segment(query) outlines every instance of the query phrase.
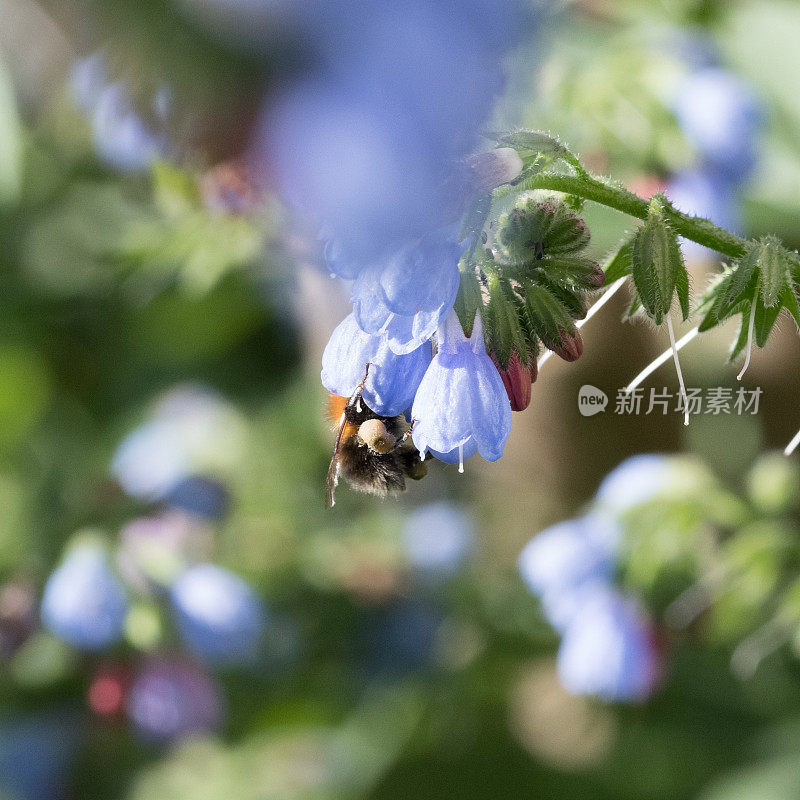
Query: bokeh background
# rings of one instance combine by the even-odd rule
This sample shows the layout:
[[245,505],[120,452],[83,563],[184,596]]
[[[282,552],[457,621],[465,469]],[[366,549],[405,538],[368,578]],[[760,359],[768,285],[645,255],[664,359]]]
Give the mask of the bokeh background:
[[[743,386],[763,389],[758,414],[699,414],[685,430],[680,415],[615,415],[616,392],[667,345],[664,332],[620,322],[629,298],[625,288],[584,328],[585,354],[575,365],[549,360],[498,464],[468,461],[465,476],[442,464],[397,500],[379,502],[340,487],[335,510],[325,512],[323,484],[332,445],[318,373],[322,348],[347,308],[347,292],[327,276],[316,237],[273,191],[277,164],[252,159],[252,145],[288,79],[315,68],[315,4],[285,0],[0,1],[0,658],[0,796],[3,800],[210,799],[565,798],[767,800],[800,797],[800,464],[779,454],[800,426],[800,344],[788,318],[764,351],[756,351]],[[777,232],[793,250],[800,246],[800,4],[787,0],[580,0],[529,4],[533,19],[504,64],[508,82],[489,129],[523,126],[558,133],[595,172],[611,175],[645,197],[664,188],[677,206],[752,236]],[[739,388],[726,351],[736,332],[728,325],[689,344],[682,361],[689,386]],[[586,207],[595,257],[602,258],[633,223],[617,214]],[[607,412],[586,419],[578,411],[578,389],[597,386],[611,398]],[[687,246],[695,290],[720,266],[712,254]],[[644,385],[678,391],[668,364]]]

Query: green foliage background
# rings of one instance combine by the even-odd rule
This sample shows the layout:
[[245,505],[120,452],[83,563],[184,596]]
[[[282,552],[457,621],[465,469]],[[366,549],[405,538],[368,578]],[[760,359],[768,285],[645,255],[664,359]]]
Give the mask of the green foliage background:
[[[221,734],[162,750],[142,745],[124,725],[90,718],[83,699],[93,666],[41,631],[0,668],[0,715],[67,706],[80,709],[85,738],[70,795],[83,800],[431,798],[562,798],[752,800],[800,798],[800,609],[796,588],[800,549],[796,466],[757,454],[785,445],[800,424],[800,346],[789,322],[754,361],[747,382],[766,391],[759,417],[698,418],[685,434],[678,418],[580,417],[576,408],[577,387],[589,382],[613,394],[666,345],[646,327],[620,326],[624,297],[585,330],[586,353],[577,365],[550,363],[535,386],[533,407],[518,418],[506,456],[498,465],[470,464],[464,479],[441,467],[397,502],[377,503],[342,490],[334,513],[325,513],[322,500],[330,443],[317,376],[321,346],[343,308],[292,235],[285,214],[272,200],[256,217],[223,216],[206,210],[198,185],[204,169],[235,152],[234,109],[252,114],[252,93],[269,85],[271,68],[242,50],[215,40],[168,3],[151,2],[57,3],[43,10],[69,41],[51,41],[54,67],[35,84],[25,75],[22,44],[0,39],[0,579],[24,578],[40,588],[71,535],[85,527],[101,527],[112,539],[123,522],[143,511],[109,480],[109,460],[117,443],[143,418],[154,395],[181,381],[203,381],[221,391],[242,414],[248,444],[227,479],[234,497],[232,513],[215,531],[215,558],[253,581],[272,609],[297,623],[301,644],[296,658],[257,674],[222,674],[229,719]],[[758,171],[742,199],[751,236],[778,233],[791,248],[800,247],[800,58],[800,6],[787,0],[587,2],[567,3],[550,24],[541,69],[531,74],[524,49],[510,66],[512,86],[498,113],[498,125],[550,129],[601,171],[629,184],[690,166],[695,158],[664,100],[687,67],[674,37],[692,32],[712,36],[729,66],[755,86],[769,111]],[[653,450],[684,451],[706,492],[686,490],[636,511],[626,521],[628,547],[622,577],[658,616],[720,560],[726,576],[707,614],[670,635],[664,686],[641,707],[610,707],[565,695],[553,677],[554,636],[515,573],[515,559],[523,543],[544,526],[579,511],[606,472],[627,454]],[[125,73],[135,75],[145,95],[165,73],[174,76],[179,101],[206,121],[200,144],[179,168],[163,163],[144,176],[122,177],[97,164],[86,125],[70,103],[63,78],[70,52],[90,49],[78,22],[88,15]],[[444,496],[464,502],[480,523],[478,552],[456,577],[434,591],[413,586],[399,535],[404,513],[422,502]],[[364,675],[359,639],[376,607],[409,594],[443,610],[433,663],[423,671],[374,681]],[[735,386],[725,357],[729,328],[686,353],[689,385]],[[787,629],[780,644],[746,677],[730,670],[736,647],[775,618]],[[631,224],[619,215],[587,207],[593,257],[602,258]],[[134,640],[114,655],[124,661],[141,655]],[[0,3],[7,14],[26,5]]]

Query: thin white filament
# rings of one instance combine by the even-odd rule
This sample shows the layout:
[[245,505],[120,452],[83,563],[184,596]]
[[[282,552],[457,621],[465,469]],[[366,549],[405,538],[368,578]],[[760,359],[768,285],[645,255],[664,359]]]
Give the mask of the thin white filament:
[[458,449],[459,451],[459,465],[458,469],[459,473],[464,474],[463,455],[463,444],[460,444]]
[[588,311],[584,319],[580,320],[576,323],[576,328],[581,328],[612,298],[625,282],[625,277],[619,279],[606,290],[603,294],[592,306]]
[[785,449],[783,453],[787,456],[791,456],[800,444],[800,432],[799,430]]
[[747,351],[745,361],[742,369],[737,376],[737,380],[741,381],[749,366],[751,358],[754,330],[755,315],[758,297],[757,291],[752,303],[748,332]]
[[688,427],[690,420],[688,396],[686,390],[681,367],[671,319],[667,314],[666,321],[669,334],[673,357],[679,382],[681,394],[684,402],[684,425]]
[[[609,287],[603,294],[591,307],[588,311],[584,319],[577,321],[575,327],[579,329],[585,325],[596,313],[600,311],[605,304],[612,298],[625,282],[625,277],[619,279]],[[541,369],[545,363],[549,360],[553,353],[548,349],[542,356],[537,363],[537,371]]]
[[[633,391],[647,378],[656,370],[670,359],[672,355],[672,347],[670,347],[640,372],[624,390],[625,394]],[[675,347],[679,351],[697,336],[699,330],[696,326],[690,332],[685,335],[676,343]]]

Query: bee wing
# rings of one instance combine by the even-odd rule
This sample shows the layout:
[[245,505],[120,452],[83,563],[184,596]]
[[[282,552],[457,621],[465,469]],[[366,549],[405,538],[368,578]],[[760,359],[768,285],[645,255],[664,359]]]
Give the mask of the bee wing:
[[336,440],[326,479],[326,508],[332,508],[335,504],[335,491],[338,481],[341,468],[341,464],[339,452],[345,424],[345,416],[343,412],[340,418]]

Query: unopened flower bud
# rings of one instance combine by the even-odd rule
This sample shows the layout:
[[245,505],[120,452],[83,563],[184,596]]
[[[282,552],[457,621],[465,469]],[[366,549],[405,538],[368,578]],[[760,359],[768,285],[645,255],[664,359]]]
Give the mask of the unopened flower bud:
[[560,328],[559,331],[561,335],[560,342],[545,343],[550,349],[565,361],[572,362],[576,361],[583,354],[583,343],[579,331],[569,332]]
[[[532,370],[522,362],[516,350],[511,353],[507,369],[502,369],[494,353],[489,353],[501,377],[513,411],[521,411],[529,406],[531,399],[531,387],[533,380]],[[536,370],[535,361],[533,361],[533,369]]]
[[588,281],[593,288],[598,289],[602,287],[605,283],[605,273],[599,264],[595,264],[594,268],[591,274],[588,278]]
[[517,178],[523,169],[523,161],[519,154],[514,148],[504,147],[474,156],[468,161],[475,179],[476,188],[478,193],[486,193]]
[[360,425],[358,432],[358,438],[372,450],[381,454],[385,454],[391,451],[394,447],[397,441],[396,437],[389,432],[384,422],[379,419],[374,418],[366,421]]

